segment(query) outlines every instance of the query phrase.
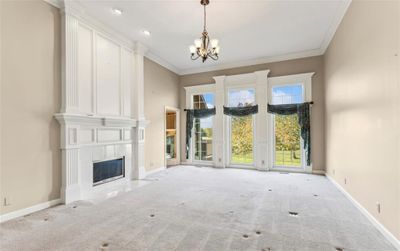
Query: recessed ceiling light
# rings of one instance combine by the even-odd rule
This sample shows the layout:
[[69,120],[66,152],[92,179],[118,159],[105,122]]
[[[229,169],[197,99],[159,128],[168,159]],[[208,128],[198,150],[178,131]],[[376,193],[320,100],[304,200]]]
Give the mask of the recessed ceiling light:
[[149,36],[151,35],[151,32],[147,30],[144,30],[142,31],[144,35]]
[[123,11],[120,9],[116,8],[112,8],[112,13],[115,15],[122,15]]

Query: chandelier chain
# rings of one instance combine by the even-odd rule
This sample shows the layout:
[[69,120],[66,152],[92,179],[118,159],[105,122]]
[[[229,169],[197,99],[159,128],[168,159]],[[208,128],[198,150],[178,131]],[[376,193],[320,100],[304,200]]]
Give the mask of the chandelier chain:
[[206,5],[204,5],[204,31],[206,31]]

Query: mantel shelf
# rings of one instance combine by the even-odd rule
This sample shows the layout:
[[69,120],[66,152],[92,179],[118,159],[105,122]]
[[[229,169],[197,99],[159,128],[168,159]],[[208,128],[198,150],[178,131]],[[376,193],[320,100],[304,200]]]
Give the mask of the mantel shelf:
[[60,124],[67,125],[90,125],[95,126],[116,127],[136,127],[137,123],[135,119],[124,117],[106,117],[86,115],[78,114],[58,113],[53,116],[58,120]]

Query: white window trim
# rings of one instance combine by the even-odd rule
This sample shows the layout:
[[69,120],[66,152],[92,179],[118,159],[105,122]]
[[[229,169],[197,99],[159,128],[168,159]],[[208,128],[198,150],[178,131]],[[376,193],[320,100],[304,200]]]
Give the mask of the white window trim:
[[[228,76],[213,77],[218,85],[223,87],[223,94],[225,102],[221,103],[227,105],[227,89],[231,88],[235,89],[240,88],[255,88],[255,100],[259,107],[259,113],[253,116],[253,163],[250,168],[266,171],[268,170],[268,161],[267,156],[268,150],[267,127],[268,129],[267,114],[267,90],[269,70],[262,70],[251,73]],[[248,165],[230,165],[230,156],[231,146],[227,147],[227,141],[230,145],[230,130],[229,126],[230,124],[227,118],[223,118],[223,121],[226,126],[224,130],[223,159],[224,161],[223,166],[227,167],[244,168],[249,168]]]
[[[280,86],[284,86],[297,85],[301,84],[303,86],[303,90],[304,102],[312,102],[312,76],[316,73],[312,72],[311,73],[307,73],[291,75],[275,77],[268,78],[268,100],[272,102],[272,88]],[[301,168],[293,167],[284,167],[274,166],[274,160],[275,156],[274,151],[275,140],[274,133],[274,115],[268,114],[269,127],[268,134],[269,142],[270,142],[268,147],[269,149],[268,157],[269,161],[268,165],[270,170],[300,172],[312,173],[312,162],[310,166],[306,165],[306,161],[305,151],[303,147],[303,141],[301,138],[301,143],[302,163]]]

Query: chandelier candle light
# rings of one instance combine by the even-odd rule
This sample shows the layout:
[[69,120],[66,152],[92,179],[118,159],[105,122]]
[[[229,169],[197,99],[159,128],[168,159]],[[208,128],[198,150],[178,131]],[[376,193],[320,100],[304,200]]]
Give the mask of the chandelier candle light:
[[[189,47],[191,55],[191,60],[195,60],[201,57],[203,63],[207,60],[208,56],[214,60],[218,60],[218,55],[220,51],[220,48],[218,44],[219,43],[218,39],[210,39],[208,35],[208,33],[206,29],[206,7],[209,3],[209,0],[201,0],[200,2],[204,7],[204,27],[203,32],[201,38],[194,41],[194,45],[192,45]],[[211,48],[209,48],[210,43],[211,44]]]

